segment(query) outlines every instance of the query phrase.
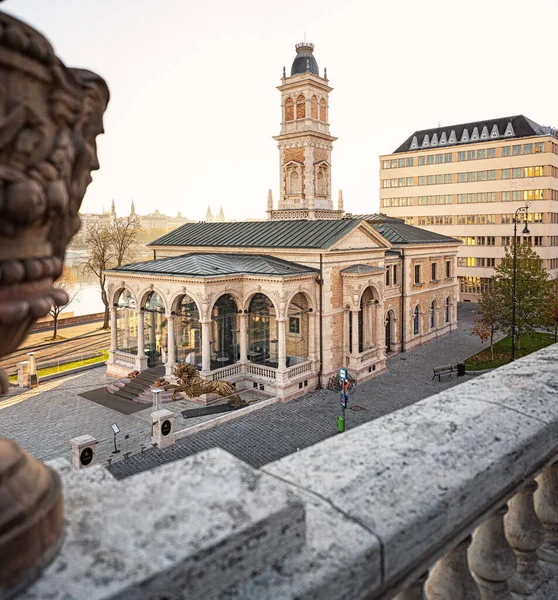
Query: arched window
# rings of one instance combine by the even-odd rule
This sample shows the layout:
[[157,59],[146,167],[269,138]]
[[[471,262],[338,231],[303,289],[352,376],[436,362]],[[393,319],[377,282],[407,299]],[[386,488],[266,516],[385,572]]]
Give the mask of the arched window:
[[149,293],[142,309],[144,312],[144,332],[145,352],[148,357],[148,367],[154,367],[166,363],[166,359],[168,336],[167,326],[168,324],[165,314],[165,305],[158,293],[153,291]]
[[374,292],[372,288],[367,287],[362,295],[360,303],[360,309],[358,317],[359,329],[359,352],[362,352],[374,347],[374,342],[376,331],[374,330],[375,318],[376,300],[374,297]]
[[417,305],[414,310],[413,329],[415,335],[419,334],[419,309],[418,305]]
[[326,102],[323,98],[320,101],[320,121],[326,122],[327,120],[327,113]]
[[178,299],[176,305],[174,322],[175,340],[175,356],[177,362],[185,362],[196,366],[200,371],[202,362],[201,328],[199,321],[199,312],[195,302],[189,295],[184,295]]
[[288,179],[288,194],[296,194],[300,193],[300,177],[298,171],[293,168],[290,172]]
[[130,290],[123,289],[118,300],[116,312],[117,314],[117,350],[132,354],[137,354],[137,315],[135,302]]
[[288,98],[285,102],[285,121],[293,121],[294,119],[294,102],[292,98]]
[[318,171],[316,181],[316,195],[323,196],[327,196],[327,167],[321,166]]
[[435,326],[435,317],[436,303],[434,300],[431,304],[430,311],[430,327],[432,330]]
[[304,362],[309,359],[309,308],[307,298],[303,293],[299,292],[292,299],[288,308],[287,337],[286,335],[286,359],[287,367]]
[[278,361],[278,333],[274,306],[270,299],[264,294],[259,293],[254,295],[250,303],[248,319],[248,347],[247,352],[249,360],[254,363],[265,364],[269,366],[277,367]]
[[211,348],[211,370],[236,363],[239,359],[240,348],[237,342],[237,306],[233,297],[227,294],[223,294],[216,302],[212,311],[212,338],[210,342]]
[[317,120],[318,118],[318,110],[319,112],[318,106],[318,102],[317,98],[314,94],[311,99],[311,118]]
[[445,303],[445,323],[449,323],[450,319],[450,297],[447,297]]
[[301,119],[306,117],[306,101],[305,96],[301,95],[297,98],[296,109],[296,116],[297,120]]

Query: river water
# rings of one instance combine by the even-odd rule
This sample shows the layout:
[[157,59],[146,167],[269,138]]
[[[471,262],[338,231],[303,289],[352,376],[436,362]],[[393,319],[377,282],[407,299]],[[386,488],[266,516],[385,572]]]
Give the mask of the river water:
[[99,285],[92,283],[81,283],[79,291],[75,298],[68,307],[68,308],[63,311],[62,318],[67,313],[73,312],[75,316],[85,315],[95,313],[99,313],[104,311],[104,306],[101,298]]

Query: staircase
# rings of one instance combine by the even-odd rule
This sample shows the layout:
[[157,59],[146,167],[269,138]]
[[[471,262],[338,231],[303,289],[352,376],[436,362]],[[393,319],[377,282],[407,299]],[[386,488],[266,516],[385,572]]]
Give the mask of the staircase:
[[118,397],[133,401],[137,401],[139,396],[144,395],[153,385],[158,378],[164,376],[164,367],[156,367],[140,372],[134,379],[128,380],[125,378],[115,381],[107,386],[107,391]]

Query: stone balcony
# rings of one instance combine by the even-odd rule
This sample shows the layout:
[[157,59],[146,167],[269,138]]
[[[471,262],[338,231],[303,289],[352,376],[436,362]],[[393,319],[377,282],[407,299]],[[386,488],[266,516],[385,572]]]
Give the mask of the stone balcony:
[[21,598],[65,598],[312,599],[420,600],[425,592],[427,600],[548,599],[558,596],[558,344],[537,353],[256,470],[217,448],[117,482],[100,466],[74,471],[62,459],[51,463],[64,477],[67,532],[60,554]]

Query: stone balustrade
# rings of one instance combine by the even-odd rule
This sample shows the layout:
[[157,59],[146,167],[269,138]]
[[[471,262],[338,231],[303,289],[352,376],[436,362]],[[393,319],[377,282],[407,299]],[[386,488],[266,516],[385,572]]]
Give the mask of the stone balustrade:
[[558,598],[558,344],[509,365],[255,470],[217,448],[117,482],[99,466],[74,472],[65,460],[52,463],[63,476],[67,533],[60,554],[22,598],[134,598],[321,599],[474,600]]

